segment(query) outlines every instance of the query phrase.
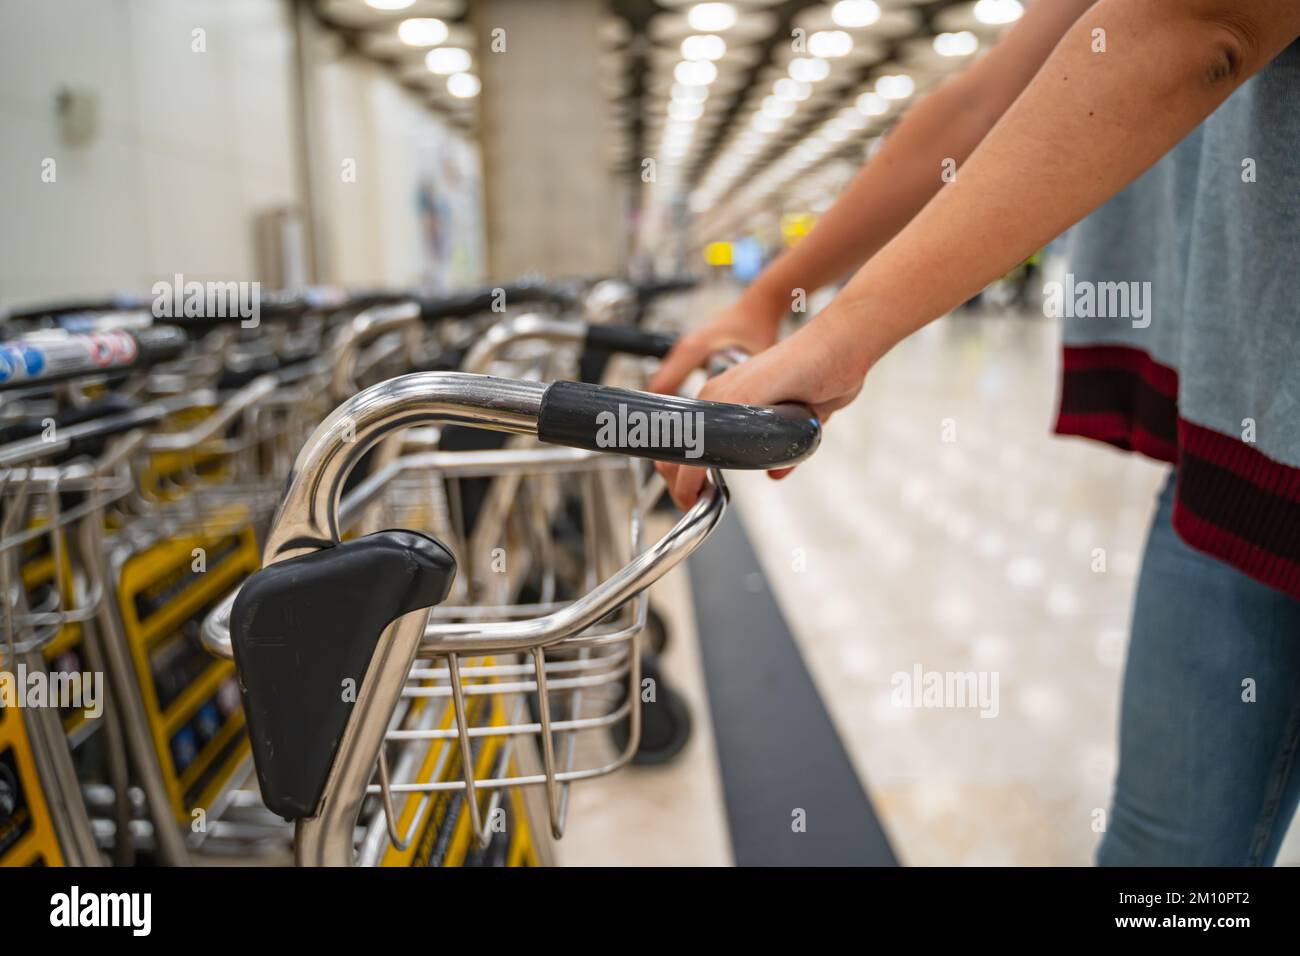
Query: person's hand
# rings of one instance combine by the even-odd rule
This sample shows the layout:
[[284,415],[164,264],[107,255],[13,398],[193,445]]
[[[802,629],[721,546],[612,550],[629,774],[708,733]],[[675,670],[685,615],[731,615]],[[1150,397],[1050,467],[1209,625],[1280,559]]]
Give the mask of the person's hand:
[[739,300],[721,311],[706,324],[679,339],[666,357],[649,383],[647,390],[662,394],[674,394],[690,373],[704,365],[711,356],[728,348],[737,347],[754,356],[776,343],[779,326],[784,313],[782,307],[754,296],[742,296]]
[[[836,410],[850,403],[860,391],[869,364],[863,345],[853,341],[843,323],[824,313],[783,342],[768,349],[707,382],[698,397],[712,401],[761,405],[795,402],[808,406],[824,425]],[[686,510],[696,501],[707,476],[706,469],[659,462],[655,465],[663,476],[670,495],[679,508]],[[794,469],[786,468],[768,472],[771,477],[780,479]]]

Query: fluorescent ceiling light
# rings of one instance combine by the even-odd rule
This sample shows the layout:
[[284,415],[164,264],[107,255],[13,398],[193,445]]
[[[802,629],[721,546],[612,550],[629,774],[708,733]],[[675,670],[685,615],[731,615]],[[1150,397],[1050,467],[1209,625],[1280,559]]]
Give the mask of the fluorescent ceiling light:
[[674,77],[680,84],[695,86],[705,86],[713,82],[717,76],[717,68],[713,63],[705,60],[698,61],[684,60],[676,65],[674,72]]
[[976,52],[979,46],[978,39],[970,30],[953,33],[941,33],[935,36],[933,43],[933,48],[939,55],[947,57],[955,57],[968,56]]
[[688,23],[693,29],[703,32],[725,31],[735,25],[737,18],[735,9],[730,3],[712,2],[695,4],[688,13]]
[[853,42],[851,36],[843,30],[817,31],[808,38],[808,52],[815,57],[824,58],[836,58],[845,56],[853,50]]
[[428,69],[435,74],[446,75],[465,72],[470,69],[472,61],[468,51],[460,48],[452,47],[440,47],[432,50],[425,56],[425,62]]
[[879,5],[871,0],[841,0],[832,7],[831,13],[832,19],[838,26],[849,28],[860,28],[870,26],[879,20],[881,13]]
[[1023,13],[1023,7],[1019,0],[978,0],[974,9],[975,18],[983,23],[991,25],[1004,25],[1018,20]]
[[889,106],[887,100],[879,94],[874,92],[865,92],[857,98],[855,105],[857,110],[865,116],[876,116],[883,115],[888,112]]
[[722,37],[710,34],[702,34],[685,37],[681,45],[681,54],[685,60],[717,60],[724,56],[727,49],[726,44]]
[[404,43],[411,46],[435,46],[445,41],[448,36],[448,29],[444,21],[434,18],[410,18],[402,21],[398,28],[398,37]]
[[814,83],[825,79],[830,74],[830,65],[827,60],[817,57],[796,57],[789,63],[789,72],[792,79],[805,83]]
[[481,89],[481,83],[478,77],[470,73],[462,72],[451,75],[447,81],[448,92],[453,96],[459,98],[471,98],[477,96]]
[[915,83],[911,76],[904,74],[884,75],[878,78],[875,84],[876,93],[888,100],[898,100],[905,99],[911,96],[915,89]]
[[806,100],[812,91],[809,84],[799,82],[790,78],[780,78],[774,85],[774,95],[779,99],[793,102]]

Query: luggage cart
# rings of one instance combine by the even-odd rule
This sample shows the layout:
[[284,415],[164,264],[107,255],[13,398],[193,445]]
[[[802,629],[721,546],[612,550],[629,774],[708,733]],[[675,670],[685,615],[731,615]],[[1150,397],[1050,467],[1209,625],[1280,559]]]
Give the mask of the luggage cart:
[[[53,429],[0,447],[0,585],[5,595],[0,653],[0,862],[4,865],[97,865],[102,862],[81,782],[125,790],[126,758],[114,712],[116,701],[104,694],[104,652],[94,622],[105,599],[105,580],[83,556],[86,532],[102,526],[109,511],[132,493],[134,483],[129,461],[147,429],[165,413],[162,407],[149,407]],[[126,819],[120,811],[110,825]]]
[[[202,649],[196,632],[208,606],[259,565],[255,526],[259,495],[268,515],[276,491],[261,467],[268,446],[299,440],[283,434],[294,415],[249,420],[274,389],[275,379],[263,375],[221,400],[212,388],[162,389],[177,392],[119,415],[61,429],[22,442],[8,457],[17,462],[19,449],[41,457],[121,423],[141,430],[126,451],[110,508],[101,505],[76,525],[74,560],[52,563],[95,583],[92,599],[77,602],[76,624],[93,632],[98,672],[112,678],[113,719],[103,722],[117,743],[112,775],[81,773],[89,794],[118,811],[98,832],[99,842],[113,845],[117,862],[129,862],[138,843],[168,862],[182,862],[209,831],[205,815],[219,816],[251,767],[232,667],[213,661]],[[149,394],[151,376],[176,377],[178,364],[209,378],[194,354],[177,349],[179,329],[146,328],[72,334],[58,330],[36,334],[6,348],[25,357],[29,374],[10,378],[9,388],[28,392],[54,382],[66,386],[104,377],[106,366],[119,380],[121,393]],[[46,651],[65,657],[78,636],[67,629],[52,637]],[[30,469],[14,478],[14,487],[29,495],[40,475]],[[149,820],[135,819],[136,794],[140,795]],[[270,816],[282,847],[287,842],[283,825]],[[112,351],[98,347],[103,338],[116,345]]]
[[[25,356],[32,374],[10,376],[11,390],[54,386],[76,395],[89,380],[111,382],[110,399],[134,395],[153,401],[149,432],[134,447],[128,492],[103,522],[82,529],[78,566],[106,584],[108,599],[88,608],[103,643],[104,669],[113,680],[116,713],[130,758],[131,787],[120,774],[115,786],[94,786],[101,803],[118,808],[117,819],[98,829],[100,843],[137,847],[172,865],[191,862],[193,852],[272,856],[289,841],[284,822],[266,812],[256,794],[243,788],[252,766],[232,664],[211,659],[199,646],[198,626],[215,602],[260,565],[258,541],[296,449],[334,402],[355,390],[355,379],[408,368],[416,345],[415,322],[437,305],[395,304],[358,311],[337,300],[317,301],[332,317],[315,328],[317,343],[297,343],[290,354],[316,353],[322,357],[275,368],[277,355],[255,337],[234,337],[229,320],[193,323],[188,337],[176,328],[151,326],[116,312],[103,327],[81,316],[76,326],[88,331],[42,330],[6,347],[9,354]],[[282,302],[277,315],[301,319],[303,313]]]
[[[261,789],[268,807],[296,824],[295,854],[302,866],[384,862],[413,849],[417,862],[437,862],[437,847],[424,847],[428,814],[457,812],[464,823],[443,842],[472,835],[483,846],[512,825],[508,803],[521,788],[541,789],[552,833],[563,833],[568,785],[617,770],[631,754],[587,761],[577,735],[625,719],[634,748],[641,696],[636,647],[644,615],[643,591],[703,542],[724,512],[727,493],[718,468],[775,468],[802,460],[816,447],[820,427],[805,408],[729,406],[571,382],[545,384],[461,373],[419,373],[372,386],[341,406],[316,430],[299,456],[265,545],[263,567],[204,623],[204,641],[217,654],[236,659]],[[340,492],[348,472],[370,447],[401,429],[440,421],[486,428],[540,440],[495,452],[434,463],[437,470],[547,470],[563,477],[586,473],[628,482],[631,492],[605,512],[626,526],[623,551],[597,539],[581,594],[532,606],[442,606],[453,590],[457,562],[449,549],[428,535],[406,530],[379,531],[345,540]],[[661,489],[653,471],[625,456],[674,460],[712,467],[712,481],[698,503],[657,543],[641,541],[640,515]],[[608,444],[598,415],[698,414],[705,440],[699,458],[684,459],[681,449]],[[408,744],[423,747],[423,764],[442,768],[430,778],[399,782],[396,771],[414,764]],[[594,716],[587,708],[602,684],[606,692]],[[596,557],[603,552],[621,559],[608,571]],[[449,703],[437,717],[426,701]],[[459,809],[437,795],[458,795]],[[627,693],[606,693],[617,682]]]
[[[621,319],[639,293],[621,282],[603,282],[584,290],[529,283],[413,303],[401,292],[364,299],[321,289],[269,300],[258,333],[235,332],[230,319],[199,318],[154,326],[143,300],[76,303],[10,316],[11,328],[29,326],[22,339],[0,343],[0,385],[8,400],[0,406],[0,436],[33,435],[31,409],[49,410],[58,429],[123,412],[145,431],[130,448],[128,478],[97,520],[76,526],[61,580],[98,578],[107,599],[88,602],[69,619],[40,650],[49,663],[70,674],[89,655],[114,678],[112,719],[91,722],[69,713],[64,728],[73,751],[76,775],[45,773],[44,778],[96,806],[110,817],[92,820],[93,841],[78,827],[80,852],[63,854],[64,861],[98,859],[93,844],[113,848],[117,863],[131,862],[136,843],[170,863],[187,862],[191,850],[249,852],[283,840],[283,826],[264,812],[257,794],[238,787],[248,757],[231,681],[218,664],[195,657],[197,624],[219,596],[259,565],[256,542],[297,447],[332,404],[367,382],[412,367],[455,367],[501,303],[580,312],[595,323]],[[527,460],[512,466],[530,508],[504,509],[517,553],[554,558],[545,549],[545,516],[556,507],[554,464],[540,463],[541,474],[521,471]],[[76,749],[89,738],[114,738],[117,759],[88,768]],[[493,476],[498,464],[461,458],[451,470],[457,483]],[[546,855],[541,840],[516,842],[511,861],[537,862]],[[429,713],[447,702],[447,690],[426,687],[410,699]],[[557,366],[543,353],[513,367],[551,378]],[[25,734],[23,768],[49,761],[43,736],[34,748]],[[55,563],[46,561],[37,580],[32,585],[49,587]],[[473,856],[464,846],[441,854],[444,863]],[[555,569],[537,573],[553,598]],[[492,720],[505,720],[492,695],[470,694],[491,702]],[[30,786],[19,787],[15,770],[14,803],[25,802]],[[401,470],[427,485],[428,477],[406,462]],[[129,787],[122,730],[129,744],[133,778]],[[386,485],[390,516],[400,481]],[[206,817],[206,830],[192,830],[196,809]],[[195,552],[206,555],[202,571],[192,568]],[[12,488],[39,489],[24,478]],[[437,329],[438,335],[423,339],[419,329]],[[455,530],[442,521],[443,533],[451,541]]]

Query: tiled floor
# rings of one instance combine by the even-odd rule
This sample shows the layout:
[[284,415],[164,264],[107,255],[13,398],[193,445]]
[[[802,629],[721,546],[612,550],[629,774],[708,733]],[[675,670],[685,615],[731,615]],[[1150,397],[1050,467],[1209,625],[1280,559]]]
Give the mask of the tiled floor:
[[[1055,325],[1034,317],[965,315],[942,320],[902,345],[875,369],[856,404],[836,415],[816,456],[781,483],[755,473],[731,475],[735,501],[824,699],[904,864],[1089,864],[1114,773],[1118,689],[1137,563],[1164,467],[1093,443],[1051,437],[1059,336]],[[706,726],[683,764],[643,776],[636,770],[588,786],[574,807],[572,834],[562,846],[564,862],[727,862],[726,841],[704,833],[726,818],[707,802],[719,798]],[[900,707],[892,698],[898,677],[917,670],[946,673],[968,672],[998,684],[994,707]],[[679,653],[673,672],[682,672],[703,716],[695,654]],[[658,792],[693,795],[688,815]],[[1300,861],[1295,835],[1282,860]]]
[[[1164,469],[1134,457],[1050,435],[1056,356],[1056,328],[1040,319],[960,316],[941,321],[901,347],[875,370],[858,402],[835,419],[815,459],[780,485],[749,474],[734,481],[742,514],[851,755],[870,786],[902,861],[913,864],[1084,864],[1091,858],[1097,809],[1105,808],[1113,770],[1117,689],[1134,576],[1149,514]],[[894,705],[895,675],[919,668],[924,672],[971,672],[997,684],[996,707],[910,707]],[[806,552],[806,573],[789,573],[792,548]]]
[[[663,616],[670,636],[662,666],[664,677],[685,698],[691,713],[692,735],[685,749],[668,765],[656,767],[631,767],[610,776],[573,786],[569,828],[555,850],[560,864],[601,866],[634,865],[713,866],[733,863],[695,630],[688,579],[684,565],[670,573],[652,589],[652,604]],[[671,525],[672,517],[652,515],[647,534],[657,538]]]

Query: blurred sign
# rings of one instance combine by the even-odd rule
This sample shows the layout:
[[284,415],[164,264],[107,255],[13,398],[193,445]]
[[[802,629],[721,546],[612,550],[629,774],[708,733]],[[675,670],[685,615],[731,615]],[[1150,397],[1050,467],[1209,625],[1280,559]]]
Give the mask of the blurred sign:
[[780,229],[783,241],[788,247],[796,244],[810,232],[817,218],[811,213],[802,212],[804,213],[789,213],[782,216],[780,222]]
[[751,281],[761,272],[763,265],[763,249],[761,244],[755,237],[745,237],[732,244],[732,271],[737,278],[745,282]]
[[733,264],[733,248],[731,242],[717,241],[705,246],[703,254],[706,263],[711,266],[728,266]]

